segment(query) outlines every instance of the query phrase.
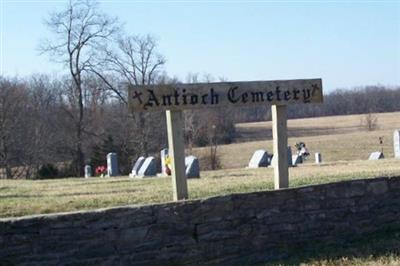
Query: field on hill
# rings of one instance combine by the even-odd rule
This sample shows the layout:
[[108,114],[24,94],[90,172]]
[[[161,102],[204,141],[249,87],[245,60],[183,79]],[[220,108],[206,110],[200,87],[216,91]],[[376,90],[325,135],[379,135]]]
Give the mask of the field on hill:
[[[313,161],[313,155],[316,151],[322,153],[322,157],[323,161],[328,162],[362,160],[366,160],[371,152],[382,150],[386,158],[393,158],[393,131],[400,128],[400,112],[393,113],[381,113],[373,114],[377,119],[377,129],[372,131],[368,130],[364,123],[366,115],[356,115],[324,117],[288,120],[288,143],[292,148],[292,152],[294,152],[296,142],[302,141],[305,142],[312,156],[311,161]],[[271,122],[258,122],[256,123],[245,123],[236,125],[237,132],[238,136],[237,143],[226,145],[220,145],[218,148],[222,167],[228,169],[245,167],[248,163],[254,151],[258,149],[266,149],[269,153],[273,153],[272,148],[272,131]],[[199,155],[208,152],[207,148],[195,149],[194,153]],[[379,137],[383,137],[383,145],[380,146]]]

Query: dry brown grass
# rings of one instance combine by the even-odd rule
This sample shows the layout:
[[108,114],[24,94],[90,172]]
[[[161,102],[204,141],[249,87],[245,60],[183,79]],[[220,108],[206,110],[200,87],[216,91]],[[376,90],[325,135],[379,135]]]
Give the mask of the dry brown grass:
[[[293,135],[302,135],[302,129],[319,130],[322,135],[314,136],[290,137],[289,142],[292,146],[299,140],[305,141],[311,152],[318,151],[322,153],[324,164],[318,165],[308,162],[296,168],[290,168],[290,186],[298,186],[310,184],[324,183],[346,179],[382,176],[383,175],[400,175],[400,160],[388,159],[377,161],[367,161],[369,153],[379,149],[378,136],[384,136],[384,152],[387,158],[393,157],[392,138],[393,129],[400,128],[400,113],[389,113],[387,114],[378,114],[379,130],[373,131],[361,130],[359,122],[362,115],[289,120],[289,128]],[[171,183],[169,178],[153,178],[142,180],[134,180],[126,178],[104,179],[95,178],[87,180],[75,178],[71,179],[33,181],[25,180],[0,180],[0,217],[89,209],[112,206],[161,202],[169,201],[172,197],[171,190]],[[271,151],[272,146],[271,139],[262,141],[244,142],[220,146],[219,150],[222,166],[227,169],[216,171],[203,171],[200,179],[189,180],[189,190],[191,198],[199,198],[227,194],[272,189],[272,169],[268,168],[258,169],[244,169],[252,154],[257,149],[263,148]],[[241,124],[237,128],[257,128],[262,131],[270,129],[270,121],[261,123]],[[194,151],[201,152],[201,148]]]
[[[294,153],[294,146],[297,142],[301,141],[305,142],[312,155],[310,160],[313,160],[313,153],[318,152],[322,153],[323,161],[327,162],[361,160],[366,160],[371,152],[383,150],[385,158],[393,158],[393,131],[400,127],[400,112],[388,113],[375,114],[378,119],[378,129],[373,131],[368,131],[365,127],[361,125],[361,121],[365,115],[337,116],[288,120],[288,133],[289,137],[288,142]],[[254,151],[258,149],[266,149],[268,152],[273,153],[272,149],[271,130],[271,122],[259,122],[257,123],[245,123],[237,125],[238,134],[243,136],[236,143],[225,145],[220,145],[218,151],[223,168],[238,168],[245,167],[250,159]],[[249,131],[251,136],[264,139],[260,140],[247,142],[240,142],[247,139]],[[384,142],[382,146],[379,143],[379,137],[383,137]],[[201,153],[203,149],[194,149],[195,154]]]
[[[172,201],[172,187],[170,178],[131,179],[126,177],[118,178],[93,178],[87,179],[75,178],[52,180],[0,180],[0,217],[20,216],[24,215],[94,209],[99,208],[135,204],[146,204]],[[327,183],[336,181],[383,176],[391,176],[400,175],[400,164],[398,160],[391,159],[376,161],[361,161],[326,163],[320,165],[306,164],[290,169],[290,186],[295,187],[313,184]],[[241,168],[224,170],[202,172],[200,179],[190,179],[188,182],[190,199],[194,199],[234,193],[240,193],[273,189],[273,168],[247,169]]]

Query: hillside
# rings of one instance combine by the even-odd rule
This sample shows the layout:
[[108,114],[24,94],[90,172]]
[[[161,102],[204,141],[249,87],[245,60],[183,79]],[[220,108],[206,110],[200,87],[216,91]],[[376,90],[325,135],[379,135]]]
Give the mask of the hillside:
[[[356,115],[324,117],[300,119],[288,120],[288,143],[294,153],[294,146],[297,142],[301,141],[305,142],[312,155],[316,152],[322,153],[323,161],[327,162],[361,160],[366,160],[371,152],[383,150],[385,158],[393,158],[393,131],[400,127],[400,112],[393,113],[377,113],[372,115],[377,118],[377,130],[370,131],[363,125],[366,115]],[[219,145],[218,150],[223,168],[242,168],[246,166],[254,151],[258,149],[265,149],[272,154],[272,135],[271,122],[243,123],[236,125],[237,135],[236,143],[225,145]],[[194,150],[195,154],[200,155],[208,152],[208,148],[199,148]],[[383,137],[383,145],[379,145],[379,137]]]

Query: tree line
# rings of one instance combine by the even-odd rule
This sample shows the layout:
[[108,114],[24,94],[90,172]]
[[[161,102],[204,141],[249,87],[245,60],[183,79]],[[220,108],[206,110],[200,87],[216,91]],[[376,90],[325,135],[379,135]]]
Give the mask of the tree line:
[[[0,77],[0,165],[2,178],[44,178],[47,174],[55,177],[80,176],[79,159],[75,149],[78,139],[76,117],[72,114],[78,110],[73,99],[70,79],[51,78],[45,74],[23,79]],[[166,125],[164,113],[150,113],[140,116],[129,112],[126,103],[111,96],[103,81],[94,75],[85,79],[84,85],[85,89],[83,111],[81,150],[84,158],[82,166],[88,164],[94,166],[105,165],[106,153],[117,151],[121,172],[126,174],[131,170],[132,162],[142,155],[157,155],[162,148],[167,147]],[[348,90],[336,90],[325,95],[323,104],[297,105],[288,107],[288,118],[301,118],[306,117],[400,111],[400,87],[392,88],[381,86],[370,86]],[[184,111],[186,144],[189,151],[194,147],[207,146],[215,142],[219,144],[235,142],[235,123],[242,122],[270,120],[270,107],[252,107],[254,108],[212,109],[208,110]]]
[[[163,113],[129,113],[127,103],[127,85],[148,85],[184,82],[191,83],[217,81],[210,75],[188,74],[186,80],[182,81],[167,75],[165,69],[166,60],[158,51],[157,39],[149,35],[133,35],[125,32],[119,20],[102,13],[97,3],[91,0],[71,1],[64,10],[50,14],[46,24],[51,34],[51,38],[41,44],[40,51],[67,70],[67,74],[60,76],[38,75],[24,78],[0,77],[0,178],[34,178],[83,176],[84,165],[89,164],[93,167],[106,164],[106,153],[116,152],[122,174],[126,174],[131,170],[132,162],[140,156],[154,155],[167,145],[165,118]],[[185,111],[185,138],[189,153],[193,147],[229,143],[235,141],[235,122],[270,120],[270,108],[266,107],[214,109],[197,111]],[[381,86],[375,86],[349,90],[338,90],[326,95],[324,104],[291,106],[288,110],[289,118],[293,118],[373,112],[387,112],[400,110],[399,102],[400,88],[388,88]]]
[[[288,106],[288,118],[294,119],[321,116],[347,115],[354,114],[374,113],[381,112],[394,112],[400,110],[400,86],[391,87],[379,85],[375,85],[373,86],[364,86],[346,90],[342,89],[337,89],[324,95],[324,102],[321,104],[306,104],[292,105]],[[271,116],[270,108],[264,107],[252,107],[244,110],[238,118],[239,121],[244,122],[270,120]]]

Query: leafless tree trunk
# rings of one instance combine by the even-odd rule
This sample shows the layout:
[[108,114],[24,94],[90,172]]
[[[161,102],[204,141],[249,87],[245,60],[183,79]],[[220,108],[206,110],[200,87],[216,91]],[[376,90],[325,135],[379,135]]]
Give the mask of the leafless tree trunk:
[[365,115],[362,119],[361,117],[361,125],[365,127],[368,131],[372,131],[378,128],[378,117],[374,114],[370,112],[366,114]]
[[11,169],[17,165],[23,147],[20,137],[24,130],[22,120],[25,114],[24,109],[27,104],[26,90],[22,85],[15,81],[0,79],[0,168],[5,169],[5,178],[12,178],[14,173]]
[[91,66],[98,56],[97,49],[113,35],[119,30],[116,19],[112,19],[105,15],[99,12],[96,1],[85,0],[87,1],[70,1],[67,10],[52,14],[46,24],[55,37],[42,46],[42,51],[48,53],[59,62],[68,66],[69,72],[72,79],[72,88],[70,98],[74,99],[72,108],[73,112],[70,112],[75,123],[75,134],[76,139],[75,148],[75,168],[77,176],[83,176],[84,156],[82,147],[83,143],[83,135],[85,127],[84,122],[84,88],[83,75],[89,71]]

